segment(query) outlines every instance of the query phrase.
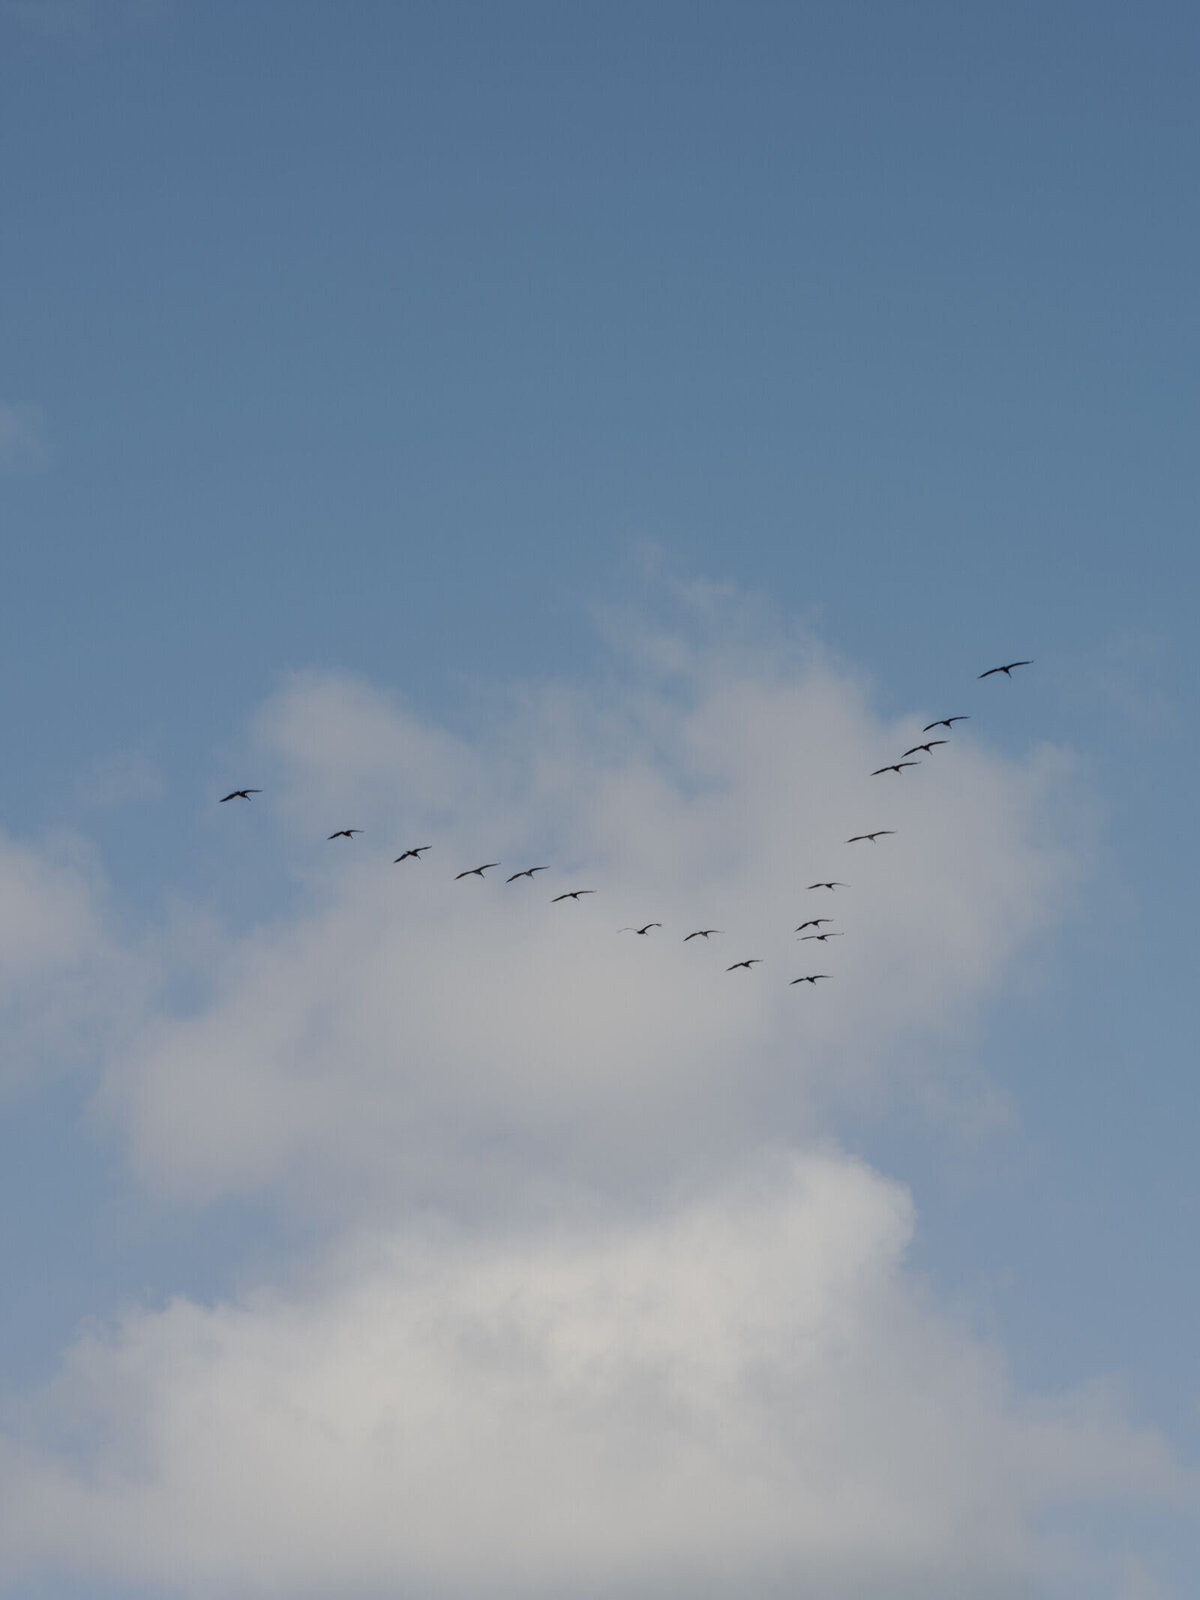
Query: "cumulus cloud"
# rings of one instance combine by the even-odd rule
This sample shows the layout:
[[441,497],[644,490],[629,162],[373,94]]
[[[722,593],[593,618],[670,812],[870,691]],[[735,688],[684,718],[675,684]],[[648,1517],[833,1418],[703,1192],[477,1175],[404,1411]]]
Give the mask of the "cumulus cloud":
[[[844,1154],[829,1136],[831,1110],[917,1099],[974,1116],[992,1104],[965,1051],[973,1016],[1056,919],[1080,866],[1068,763],[1054,750],[1001,759],[973,727],[906,778],[868,776],[944,706],[881,719],[864,684],[807,645],[795,650],[706,590],[707,639],[621,634],[619,667],[603,685],[526,688],[493,698],[468,732],[437,727],[373,685],[331,674],[295,677],[262,709],[252,732],[263,812],[282,828],[298,891],[287,915],[204,946],[205,996],[181,1013],[157,1003],[107,1056],[95,1103],[154,1203],[198,1205],[251,1194],[320,1225],[324,1242],[308,1266],[231,1300],[136,1307],[75,1341],[54,1384],[23,1401],[0,1452],[0,1573],[69,1570],[198,1595],[691,1596],[1013,1596],[1086,1553],[1047,1532],[1047,1519],[1086,1502],[1192,1494],[1159,1440],[1130,1426],[1100,1390],[1033,1398],[1014,1389],[1000,1354],[934,1303],[904,1265],[914,1220],[907,1191]],[[833,915],[846,937],[814,950],[791,931],[808,915]],[[85,894],[63,910],[62,925],[93,928],[97,901]],[[897,830],[873,847],[844,841],[874,826]],[[504,864],[484,881],[453,876],[486,859]],[[507,873],[545,862],[551,871],[508,886]],[[652,919],[665,925],[645,940],[617,929]],[[401,848],[429,843],[428,857],[393,866]],[[787,982],[812,969],[834,975],[817,988]],[[828,876],[850,887],[824,896],[805,885]],[[550,904],[573,886],[597,890],[579,903]],[[725,930],[708,944],[682,936],[705,925]]]
[[898,1270],[912,1221],[906,1193],[849,1159],[830,1154],[772,1164],[702,1200],[635,1226],[558,1229],[499,1241],[461,1230],[419,1225],[360,1249],[308,1290],[204,1308],[188,1301],[128,1316],[112,1336],[83,1339],[37,1412],[42,1426],[61,1421],[83,1442],[76,1461],[27,1437],[10,1503],[9,1570],[65,1550],[91,1572],[206,1594],[682,1595],[1017,1596],[1049,1558],[1036,1528],[1049,1509],[1091,1498],[1177,1495],[1183,1485],[1158,1441],[1124,1426],[1097,1395],[1031,1405],[1012,1396],[999,1358],[924,1305]]

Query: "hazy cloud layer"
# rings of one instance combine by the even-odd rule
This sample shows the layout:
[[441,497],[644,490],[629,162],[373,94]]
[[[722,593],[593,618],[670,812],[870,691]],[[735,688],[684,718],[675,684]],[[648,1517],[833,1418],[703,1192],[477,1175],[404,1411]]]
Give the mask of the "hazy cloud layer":
[[[134,1309],[69,1349],[60,1379],[18,1407],[3,1450],[0,1559],[14,1576],[57,1567],[202,1595],[678,1596],[1013,1596],[1090,1558],[1085,1543],[1047,1535],[1056,1511],[1098,1501],[1172,1503],[1193,1493],[1159,1441],[1124,1422],[1099,1390],[1039,1399],[1014,1392],[1001,1357],[913,1285],[903,1259],[914,1222],[906,1191],[843,1154],[827,1137],[831,1108],[919,1101],[953,1124],[994,1109],[964,1050],[973,1014],[1056,918],[1079,868],[1068,764],[1052,750],[1005,761],[971,727],[911,774],[869,777],[944,706],[882,725],[853,676],[740,629],[702,647],[638,634],[621,639],[622,671],[597,689],[535,689],[493,700],[486,725],[456,736],[365,684],[334,676],[298,677],[264,708],[253,733],[261,815],[284,834],[300,906],[279,922],[197,945],[207,997],[185,1015],[148,1005],[107,1051],[95,1105],[156,1204],[254,1194],[320,1223],[328,1242],[307,1269],[229,1302]],[[37,984],[132,963],[148,991],[158,957],[111,954],[94,885],[17,848],[0,865],[45,923],[45,936],[0,947]],[[844,939],[799,945],[792,929],[812,915],[833,915]],[[876,845],[846,845],[850,832],[896,828]],[[483,881],[453,875],[488,859],[503,865]],[[391,864],[403,847],[429,843],[424,861]],[[507,886],[508,873],[544,862],[552,870]],[[850,884],[832,896],[804,886],[827,876]],[[653,919],[665,925],[644,939],[617,929]],[[830,982],[791,988],[789,978],[819,969]],[[550,904],[574,886],[597,890],[579,903]],[[706,945],[682,935],[708,925],[725,931]]]

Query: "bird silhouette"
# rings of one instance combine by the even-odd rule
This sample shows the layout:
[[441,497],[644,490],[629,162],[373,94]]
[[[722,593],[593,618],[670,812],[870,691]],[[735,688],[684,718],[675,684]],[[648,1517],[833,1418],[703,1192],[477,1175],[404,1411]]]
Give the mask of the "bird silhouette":
[[259,789],[242,789],[233,791],[222,798],[219,803],[224,803],[235,798],[242,798],[248,800],[252,794],[263,792]]
[[810,919],[798,926],[794,931],[799,933],[809,926],[817,927],[832,920],[829,918],[817,918],[815,919]]
[[521,878],[527,878],[531,879],[535,873],[544,870],[549,870],[544,866],[535,866],[513,874],[506,881],[508,884]]
[[342,837],[350,839],[356,834],[361,832],[361,829],[353,828],[336,831],[327,837],[330,840]]
[[712,928],[709,929],[697,930],[684,937],[683,942],[687,942],[697,937],[703,937],[707,940],[710,935],[716,933],[721,933],[723,930]]
[[881,773],[890,772],[901,773],[904,768],[911,767],[921,764],[919,761],[905,761],[901,761],[875,770],[871,775],[880,775]]
[[911,748],[903,753],[904,756],[914,755],[917,751],[922,751],[928,753],[936,746],[943,745],[949,742],[943,739],[932,741]]
[[836,881],[826,881],[814,883],[807,886],[808,890],[820,889],[818,888],[833,890],[837,887],[847,887],[850,885]]
[[970,720],[970,717],[966,715],[958,715],[936,721],[924,727],[921,731],[928,732],[939,727],[951,728],[952,724],[960,720]]
[[631,931],[642,936],[646,936],[651,928],[662,927],[661,922],[650,922],[643,926],[638,928],[630,926],[617,930],[620,931]]
[[853,836],[845,842],[858,842],[862,840],[867,840],[873,843],[878,837],[894,833],[896,830],[876,830],[876,831],[857,836]]
[[821,979],[827,979],[832,975],[824,974],[812,974],[799,977],[790,981],[791,985],[806,983],[815,984],[815,982]]
[[569,891],[554,897],[550,903],[557,903],[560,901],[568,899],[577,900],[580,896],[597,892],[589,889],[583,889],[581,890]]
[[978,675],[980,679],[999,673],[1010,676],[1013,669],[1022,665],[1033,664],[1033,660],[1017,661],[990,669]]
[[743,968],[748,970],[755,964],[761,964],[761,958],[751,958],[733,964],[727,968],[727,972]]
[[482,877],[485,871],[492,867],[498,866],[500,863],[494,862],[492,863],[486,863],[474,869],[468,869],[455,875],[455,881],[473,875],[477,875]]
[[814,935],[803,935],[800,942],[804,942],[808,940],[816,940],[824,942],[829,938],[843,936],[843,934],[836,932],[827,932]]
[[408,849],[395,859],[393,865],[410,858],[420,859],[423,852],[431,848],[431,846],[424,846]]

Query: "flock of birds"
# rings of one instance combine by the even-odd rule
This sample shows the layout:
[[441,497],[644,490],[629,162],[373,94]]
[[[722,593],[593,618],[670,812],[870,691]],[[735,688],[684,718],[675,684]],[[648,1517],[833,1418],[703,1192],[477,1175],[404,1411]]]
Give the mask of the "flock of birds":
[[[931,754],[934,748],[948,744],[948,738],[937,738],[915,745],[904,752],[898,761],[874,769],[870,775],[901,774],[909,768],[921,765],[921,760],[911,758]],[[822,931],[833,918],[815,917],[804,920],[794,931],[802,942],[825,942],[845,936],[843,930],[831,929]],[[1033,660],[1021,660],[988,669],[977,676],[981,680],[1000,674],[1009,677],[1015,668],[1033,664]],[[943,728],[952,733],[954,723],[971,719],[965,713],[936,720],[922,728],[924,734]],[[502,865],[497,860],[455,873],[455,881],[476,877],[483,878],[487,872]],[[553,896],[550,904],[573,901],[598,892],[590,888],[577,888]],[[392,864],[421,859],[433,846],[426,844],[406,848]],[[509,885],[525,878],[532,881],[536,874],[550,869],[547,865],[534,865],[513,873],[505,880]],[[895,833],[894,829],[876,829],[869,832],[853,835],[845,843],[871,842]],[[655,929],[663,929],[662,922],[652,921],[639,926],[627,926],[617,930],[646,938]],[[838,880],[822,880],[807,885],[806,892],[822,890],[833,892],[851,885]],[[833,977],[828,972],[806,973],[788,981],[790,986],[816,983]],[[221,804],[237,799],[250,800],[261,789],[248,787],[233,790],[219,799]],[[693,930],[685,936],[683,942],[720,935],[724,930],[713,927]],[[761,958],[747,958],[732,963],[725,971],[749,970],[762,963]],[[344,827],[327,836],[328,841],[343,839],[351,840],[364,830]]]

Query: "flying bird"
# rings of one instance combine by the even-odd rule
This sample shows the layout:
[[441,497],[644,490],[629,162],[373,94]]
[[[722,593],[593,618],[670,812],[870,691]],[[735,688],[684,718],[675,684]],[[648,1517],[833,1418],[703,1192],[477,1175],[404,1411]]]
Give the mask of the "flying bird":
[[957,715],[945,719],[941,719],[924,727],[921,731],[928,732],[939,727],[951,728],[952,724],[960,720],[970,720],[970,717],[965,715]]
[[1003,673],[1007,676],[1011,676],[1011,671],[1015,668],[1024,665],[1033,664],[1032,660],[1017,661],[990,669],[978,675],[980,679],[999,673]]
[[568,899],[576,900],[583,895],[597,892],[589,889],[569,891],[552,898],[551,903],[557,903],[560,901]]
[[429,846],[423,846],[409,849],[402,853],[400,857],[395,858],[393,865],[410,858],[420,859],[422,852],[426,851],[432,847]]
[[740,967],[748,970],[755,964],[761,964],[761,958],[751,958],[733,964],[725,970],[729,971],[738,970]]
[[617,931],[632,931],[641,936],[646,936],[651,928],[657,927],[661,928],[662,924],[658,922],[651,922],[639,928],[635,928],[631,926],[620,929]]
[[901,773],[904,768],[911,767],[921,764],[919,761],[905,761],[901,761],[875,770],[871,775],[879,775],[886,772],[892,772]]
[[832,920],[829,918],[817,918],[815,919],[810,919],[798,926],[794,931],[798,933],[810,926],[817,927]]
[[697,930],[684,937],[683,942],[687,942],[696,937],[703,937],[707,940],[710,935],[716,933],[721,933],[723,930],[712,928],[709,929]]
[[328,836],[328,840],[344,837],[351,839],[356,834],[361,832],[361,829],[353,828],[340,830]]
[[810,884],[806,889],[811,890],[820,888],[833,890],[837,887],[847,887],[850,885],[836,881],[826,881]]
[[824,974],[813,974],[811,975],[806,975],[790,981],[791,985],[803,983],[815,984],[815,982],[821,979],[827,979],[832,975]]
[[241,789],[232,792],[223,797],[219,803],[224,803],[235,798],[242,798],[248,800],[252,794],[263,792],[259,789]]
[[872,842],[880,836],[894,833],[896,830],[876,830],[876,831],[862,835],[852,837],[845,842],[858,842],[862,840],[867,840]]
[[918,751],[922,751],[928,753],[936,746],[945,744],[949,741],[942,739],[934,740],[911,748],[902,754],[905,756],[913,755]]
[[482,877],[485,871],[492,867],[498,866],[501,863],[486,863],[474,869],[468,869],[455,875],[455,881],[473,875],[478,875]]
[[813,935],[803,935],[800,942],[804,942],[808,940],[814,940],[825,941],[831,937],[839,937],[844,935],[838,932],[826,932]]
[[544,866],[537,866],[512,874],[506,881],[508,884],[521,878],[527,878],[531,879],[536,872],[549,869]]

